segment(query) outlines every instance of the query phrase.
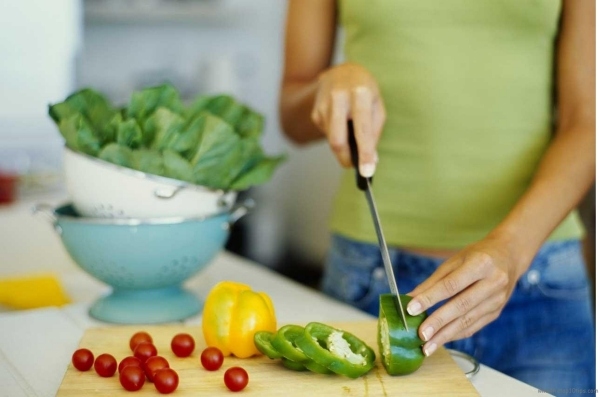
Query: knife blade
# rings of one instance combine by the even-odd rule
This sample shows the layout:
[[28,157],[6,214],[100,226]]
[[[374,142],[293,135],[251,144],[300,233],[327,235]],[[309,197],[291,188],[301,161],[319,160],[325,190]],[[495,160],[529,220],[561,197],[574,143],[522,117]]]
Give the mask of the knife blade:
[[348,138],[351,154],[351,158],[352,164],[355,169],[356,181],[357,187],[365,193],[377,236],[387,278],[391,293],[395,296],[396,308],[401,315],[405,329],[408,330],[408,328],[403,306],[400,297],[400,293],[397,286],[390,257],[389,252],[384,235],[371,186],[372,178],[366,178],[360,175],[359,169],[358,150],[352,120],[348,120]]

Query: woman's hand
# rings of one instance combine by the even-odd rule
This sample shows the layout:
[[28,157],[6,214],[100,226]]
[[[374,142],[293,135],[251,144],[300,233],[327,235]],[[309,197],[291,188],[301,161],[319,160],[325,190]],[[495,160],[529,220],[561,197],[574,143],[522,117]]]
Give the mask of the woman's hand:
[[449,299],[428,317],[419,328],[419,334],[423,340],[427,341],[423,348],[425,355],[429,356],[440,346],[451,341],[468,337],[498,317],[509,299],[518,279],[526,267],[521,265],[509,248],[510,246],[507,241],[497,237],[489,237],[468,247],[447,260],[424,282],[408,294],[414,298],[407,307],[409,314],[416,315],[444,300]]
[[362,66],[350,62],[331,68],[320,74],[318,79],[316,97],[311,116],[312,120],[326,136],[330,146],[341,165],[345,167],[352,167],[348,139],[347,120],[353,120],[359,156],[359,171],[363,177],[370,177],[374,174],[377,162],[377,154],[376,149],[381,133],[385,119],[385,110],[377,83],[371,74]]

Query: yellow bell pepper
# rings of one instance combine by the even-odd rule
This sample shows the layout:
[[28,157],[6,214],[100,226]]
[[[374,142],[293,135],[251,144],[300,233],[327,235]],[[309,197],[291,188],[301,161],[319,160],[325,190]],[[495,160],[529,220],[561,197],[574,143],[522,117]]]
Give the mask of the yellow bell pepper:
[[213,346],[219,348],[225,356],[233,355],[239,358],[246,358],[260,354],[254,343],[254,334],[258,331],[266,331],[275,332],[277,325],[274,308],[270,297],[265,293],[252,291],[248,285],[230,281],[224,281],[215,285],[208,294],[204,307],[202,317],[202,329],[207,346]]

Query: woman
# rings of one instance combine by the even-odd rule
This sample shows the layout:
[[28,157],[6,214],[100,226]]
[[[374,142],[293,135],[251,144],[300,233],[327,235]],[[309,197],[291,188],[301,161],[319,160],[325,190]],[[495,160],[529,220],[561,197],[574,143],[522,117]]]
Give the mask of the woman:
[[[477,356],[482,362],[537,387],[558,394],[558,388],[595,388],[594,334],[588,284],[580,244],[584,229],[574,210],[595,179],[595,5],[593,0],[290,0],[288,11],[284,73],[279,110],[285,135],[298,144],[326,138],[339,163],[347,168],[335,199],[331,221],[332,239],[323,282],[323,291],[377,315],[378,295],[387,291],[380,253],[364,194],[356,188],[349,155],[347,120],[353,120],[360,160],[359,171],[364,177],[374,176],[373,187],[400,290],[414,297],[407,309],[412,315],[427,310],[430,314],[419,330],[427,356],[444,344]],[[345,63],[330,65],[339,22],[345,33]]]

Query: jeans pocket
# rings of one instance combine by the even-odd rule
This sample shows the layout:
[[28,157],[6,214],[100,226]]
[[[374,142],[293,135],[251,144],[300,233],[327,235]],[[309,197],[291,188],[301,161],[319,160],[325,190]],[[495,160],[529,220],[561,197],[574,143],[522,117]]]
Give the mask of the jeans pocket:
[[378,247],[372,245],[357,242],[334,235],[328,254],[322,284],[322,291],[335,298],[374,315],[378,315],[379,295],[389,291]]
[[529,271],[530,277],[532,272],[538,272],[539,278],[537,286],[541,293],[550,298],[571,300],[586,299],[590,298],[590,288],[589,279],[581,250],[581,244],[577,241],[568,241],[547,244],[547,250],[541,250],[536,261],[534,263],[533,269]]

